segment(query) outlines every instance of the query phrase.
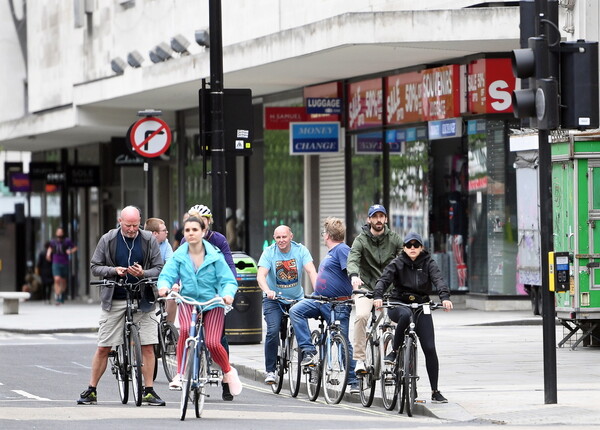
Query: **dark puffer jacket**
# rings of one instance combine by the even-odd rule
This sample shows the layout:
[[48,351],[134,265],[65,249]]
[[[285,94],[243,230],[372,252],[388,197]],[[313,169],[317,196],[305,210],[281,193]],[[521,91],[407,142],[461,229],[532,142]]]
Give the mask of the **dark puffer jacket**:
[[428,293],[431,289],[432,285],[436,287],[440,300],[450,300],[450,292],[447,284],[443,278],[440,270],[437,264],[431,257],[428,251],[423,250],[413,262],[403,250],[390,264],[386,266],[374,289],[374,299],[382,299],[385,291],[393,284],[391,299],[403,302],[417,302],[421,303],[429,301]]

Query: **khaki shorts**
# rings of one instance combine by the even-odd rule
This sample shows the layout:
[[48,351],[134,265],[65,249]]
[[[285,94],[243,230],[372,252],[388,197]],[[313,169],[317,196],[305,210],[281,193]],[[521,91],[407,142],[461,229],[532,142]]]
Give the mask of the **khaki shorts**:
[[[126,300],[114,300],[110,311],[101,310],[98,335],[98,347],[111,347],[123,344],[123,329],[125,318]],[[142,345],[158,344],[158,319],[154,311],[148,312],[143,312],[139,311],[134,314],[134,321],[139,327],[140,340]]]

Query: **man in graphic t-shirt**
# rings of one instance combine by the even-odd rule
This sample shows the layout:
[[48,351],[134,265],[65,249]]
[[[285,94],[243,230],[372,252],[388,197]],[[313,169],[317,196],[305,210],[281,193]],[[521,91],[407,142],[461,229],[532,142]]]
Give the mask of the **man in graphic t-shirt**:
[[280,327],[285,305],[275,298],[279,297],[294,300],[300,300],[305,296],[302,284],[303,270],[307,273],[314,288],[317,276],[312,256],[305,246],[293,241],[293,234],[289,226],[281,225],[275,229],[273,237],[276,242],[264,250],[258,262],[257,282],[264,294],[263,301],[263,312],[267,327],[264,350],[266,373],[265,384],[272,384],[276,382],[275,371]]

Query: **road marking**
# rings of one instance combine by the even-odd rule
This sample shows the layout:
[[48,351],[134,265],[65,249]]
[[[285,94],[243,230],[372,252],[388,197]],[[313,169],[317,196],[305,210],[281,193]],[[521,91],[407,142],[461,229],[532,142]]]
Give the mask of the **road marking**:
[[[330,405],[328,406],[343,408],[349,410],[354,410],[354,411],[369,415],[384,416],[388,416],[390,415],[388,411],[379,411],[375,409],[367,408],[361,406],[344,403],[340,403],[336,405]],[[247,384],[242,384],[245,388],[265,393],[272,393],[272,390],[269,388],[265,388]],[[326,401],[320,398],[313,402],[306,398],[295,397],[296,399],[309,404],[319,404],[328,405]],[[292,398],[290,394],[282,392],[278,395],[283,397]]]
[[45,366],[39,365],[34,365],[34,366],[44,370],[46,370],[57,373],[68,375],[76,375],[75,373],[67,372],[65,372],[50,368]]
[[50,399],[37,396],[21,390],[11,390],[11,391],[24,397],[36,400],[43,401],[51,401]]
[[77,366],[79,366],[86,369],[91,369],[91,367],[77,362],[70,362],[73,364]]

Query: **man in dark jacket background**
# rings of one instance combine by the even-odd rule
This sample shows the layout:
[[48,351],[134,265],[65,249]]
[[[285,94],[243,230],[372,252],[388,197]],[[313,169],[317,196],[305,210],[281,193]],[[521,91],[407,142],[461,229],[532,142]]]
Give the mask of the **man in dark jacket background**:
[[[363,227],[361,232],[354,241],[348,258],[347,269],[354,290],[359,289],[367,289],[372,291],[377,280],[381,275],[383,270],[402,249],[402,238],[387,226],[387,211],[383,205],[376,204],[369,207],[367,222]],[[364,296],[358,295],[355,299],[354,345],[354,353],[353,357],[356,361],[355,373],[365,373],[366,326],[370,316],[373,300]]]

